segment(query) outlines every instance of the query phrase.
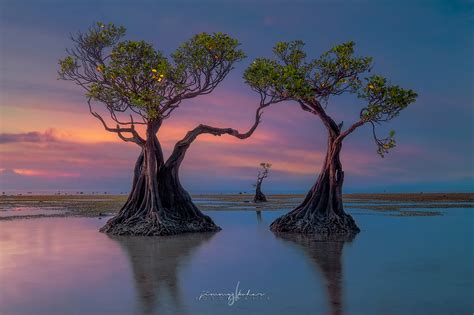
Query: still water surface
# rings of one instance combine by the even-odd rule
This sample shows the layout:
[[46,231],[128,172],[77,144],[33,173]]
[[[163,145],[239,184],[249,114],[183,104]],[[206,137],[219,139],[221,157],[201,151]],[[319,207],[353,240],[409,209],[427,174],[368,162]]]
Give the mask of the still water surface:
[[[206,211],[224,230],[214,234],[193,234],[162,238],[112,238],[96,231],[105,222],[96,218],[48,218],[0,222],[0,315],[19,314],[289,314],[471,314],[474,310],[473,249],[473,228],[474,218],[472,209],[453,208],[443,211],[443,216],[423,217],[395,217],[374,213],[352,212],[362,231],[352,242],[319,242],[308,238],[278,237],[268,230],[268,225],[284,211],[265,212],[233,211],[224,212]],[[235,292],[237,284],[243,294],[251,290],[248,297],[243,296],[230,306],[227,296],[218,297],[212,294],[227,294]]]

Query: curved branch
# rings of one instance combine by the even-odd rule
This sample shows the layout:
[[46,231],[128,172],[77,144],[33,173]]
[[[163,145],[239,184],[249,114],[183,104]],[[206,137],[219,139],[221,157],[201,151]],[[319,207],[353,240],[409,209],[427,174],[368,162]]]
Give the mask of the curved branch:
[[318,112],[314,109],[306,104],[302,101],[297,99],[296,101],[297,101],[302,109],[303,110],[311,113],[315,115],[319,116]]
[[332,118],[328,115],[319,101],[313,98],[314,99],[307,100],[299,99],[295,99],[300,105],[303,110],[310,112],[314,114],[319,117],[329,132],[331,137],[335,138],[339,136],[340,132],[340,128]]
[[344,138],[350,134],[359,127],[365,124],[367,121],[361,119],[355,123],[346,130],[339,135],[337,139],[338,141],[342,141]]
[[134,121],[132,114],[129,115],[130,119],[130,121],[121,121],[117,116],[115,112],[109,108],[108,108],[110,113],[111,119],[114,120],[117,124],[122,125],[130,125],[134,126],[136,124],[142,125],[146,125],[147,124],[144,120],[144,122],[138,122]]
[[375,123],[371,121],[370,122],[372,126],[372,131],[374,140],[377,147],[377,152],[382,158],[386,155],[385,154],[389,152],[389,149],[394,148],[396,144],[394,138],[394,131],[391,131],[388,137],[384,138],[380,138],[377,136]]
[[[113,132],[117,133],[117,134],[123,141],[128,142],[133,142],[141,146],[144,145],[145,141],[143,138],[141,138],[137,131],[136,131],[134,127],[133,120],[132,121],[131,127],[125,128],[119,126],[121,125],[117,124],[115,129],[108,126],[103,118],[96,112],[92,111],[91,99],[88,99],[88,102],[90,113],[100,121],[104,127],[106,131]],[[129,133],[133,136],[129,137],[126,137],[122,134],[125,133]]]
[[183,100],[193,98],[197,96],[209,94],[219,85],[233,68],[233,62],[221,60],[217,63],[214,63],[210,68],[201,70],[197,72],[188,72],[190,81],[182,91],[173,95],[170,95],[168,100],[162,110],[163,119],[167,118],[173,110],[179,107],[179,105]]
[[220,128],[201,124],[192,130],[187,132],[186,136],[175,144],[173,151],[166,162],[165,167],[169,168],[175,166],[179,166],[182,161],[187,150],[195,139],[202,134],[211,134],[215,136],[220,136],[226,134],[230,135],[239,139],[245,139],[251,136],[258,126],[261,121],[261,117],[263,113],[263,109],[270,104],[261,104],[257,109],[255,117],[255,121],[251,128],[245,133],[241,133],[237,130],[232,128]]

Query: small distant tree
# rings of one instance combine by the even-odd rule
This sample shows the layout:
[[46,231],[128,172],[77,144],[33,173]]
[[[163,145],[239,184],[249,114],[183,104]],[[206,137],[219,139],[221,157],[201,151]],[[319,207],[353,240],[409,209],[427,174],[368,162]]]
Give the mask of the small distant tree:
[[[187,133],[184,138],[177,142],[168,159],[164,159],[160,142],[157,137],[157,133],[165,120],[186,100],[211,93],[233,68],[234,64],[245,57],[243,51],[238,48],[238,41],[225,34],[219,33],[210,34],[204,33],[197,34],[183,44],[168,58],[150,44],[143,41],[121,40],[125,34],[125,28],[109,24],[98,23],[85,32],[72,37],[75,46],[67,52],[67,56],[59,61],[60,67],[59,72],[60,78],[74,82],[85,90],[91,114],[98,119],[107,131],[114,133],[125,142],[132,142],[140,147],[141,153],[135,165],[132,188],[127,201],[117,215],[108,221],[101,231],[114,234],[153,235],[164,235],[191,232],[215,231],[220,229],[210,218],[202,213],[193,203],[190,196],[181,185],[178,174],[180,166],[190,145],[200,134],[209,134],[217,136],[226,134],[242,139],[250,137],[259,123],[262,109],[266,105],[261,103],[256,112],[254,125],[245,134],[231,128],[219,128],[201,124]],[[101,103],[115,126],[110,126],[104,117],[93,109],[93,103]],[[144,135],[137,129],[139,125],[143,126]]]
[[253,202],[257,203],[262,202],[267,202],[267,199],[265,195],[261,190],[261,186],[264,179],[268,177],[269,171],[271,167],[271,164],[266,162],[261,162],[263,163],[260,163],[261,168],[258,173],[257,178],[257,180],[254,186],[256,190]]
[[[372,58],[354,56],[354,43],[350,42],[338,45],[314,59],[307,61],[303,41],[279,42],[274,49],[275,59],[258,58],[245,71],[244,78],[251,88],[260,94],[261,100],[291,101],[298,105],[301,109],[319,118],[328,132],[328,144],[326,156],[318,179],[301,204],[289,213],[275,220],[270,226],[273,231],[306,233],[337,234],[358,233],[359,229],[351,216],[344,212],[342,198],[342,190],[344,175],[340,158],[343,141],[358,128],[367,125],[371,127],[378,153],[383,157],[391,148],[395,147],[394,130],[386,137],[379,137],[376,127],[397,117],[401,111],[416,100],[417,95],[414,91],[390,84],[386,78],[378,75],[368,75],[372,67]],[[361,102],[359,118],[345,129],[342,122],[338,123],[328,113],[326,109],[333,97],[344,94],[354,94]]]

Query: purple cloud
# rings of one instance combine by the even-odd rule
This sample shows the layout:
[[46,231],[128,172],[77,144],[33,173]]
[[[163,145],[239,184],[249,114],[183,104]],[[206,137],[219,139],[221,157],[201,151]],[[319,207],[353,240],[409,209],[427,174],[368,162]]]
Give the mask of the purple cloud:
[[56,142],[57,140],[54,129],[49,129],[44,132],[36,132],[36,131],[24,133],[0,133],[0,144],[14,143],[25,142]]

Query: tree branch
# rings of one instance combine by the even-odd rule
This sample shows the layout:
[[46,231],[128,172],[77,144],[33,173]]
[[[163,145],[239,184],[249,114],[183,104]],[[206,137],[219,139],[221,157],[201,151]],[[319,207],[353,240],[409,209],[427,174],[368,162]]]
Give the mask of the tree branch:
[[[92,109],[91,100],[89,97],[88,102],[90,113],[100,121],[104,127],[106,131],[113,132],[117,133],[117,134],[123,141],[128,142],[133,142],[141,146],[144,145],[145,141],[138,133],[134,127],[133,120],[132,118],[131,127],[124,128],[117,124],[116,128],[112,128],[108,126],[103,118],[96,112],[95,113]],[[129,133],[133,135],[130,137],[126,137],[122,134],[125,133]]]
[[338,141],[342,141],[345,137],[352,133],[354,130],[363,125],[367,122],[361,119],[355,123],[346,130],[339,135],[337,139]]
[[326,112],[319,101],[316,99],[307,100],[297,99],[295,100],[299,103],[303,110],[310,112],[318,116],[321,120],[331,135],[334,138],[340,135],[340,131],[339,127],[336,123]]
[[186,136],[175,144],[173,151],[167,161],[164,167],[170,167],[173,165],[179,165],[184,157],[187,150],[192,143],[199,135],[204,134],[211,134],[215,136],[220,136],[226,134],[230,135],[239,139],[245,139],[251,136],[258,126],[261,121],[261,117],[263,113],[264,108],[271,104],[260,104],[256,112],[255,121],[251,128],[245,133],[241,133],[237,130],[232,128],[220,128],[201,124],[192,130],[187,132]]
[[383,158],[385,154],[389,152],[390,149],[395,147],[396,143],[394,139],[394,136],[395,132],[393,131],[390,132],[389,136],[385,138],[381,138],[377,136],[375,123],[371,121],[370,122],[372,126],[372,131],[374,140],[377,147],[377,153]]

